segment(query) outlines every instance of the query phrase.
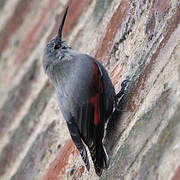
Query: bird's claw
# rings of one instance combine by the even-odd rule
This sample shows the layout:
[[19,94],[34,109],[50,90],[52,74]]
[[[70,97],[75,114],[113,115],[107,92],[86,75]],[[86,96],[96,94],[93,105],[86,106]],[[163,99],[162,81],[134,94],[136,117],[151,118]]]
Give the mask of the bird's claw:
[[121,89],[117,95],[116,95],[115,110],[118,112],[127,112],[123,110],[119,107],[121,104],[123,97],[129,93],[126,92],[127,84],[132,81],[129,80],[124,80],[121,84]]

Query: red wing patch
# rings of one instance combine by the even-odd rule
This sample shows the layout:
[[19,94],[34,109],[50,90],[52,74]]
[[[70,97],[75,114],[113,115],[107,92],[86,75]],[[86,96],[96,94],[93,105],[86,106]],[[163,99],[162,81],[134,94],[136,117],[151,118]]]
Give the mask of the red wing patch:
[[102,83],[100,79],[99,78],[99,74],[98,67],[94,60],[92,58],[93,68],[93,75],[92,86],[94,91],[96,92],[94,96],[90,98],[90,103],[92,103],[94,107],[94,123],[97,127],[97,125],[100,119],[100,105],[101,105],[99,101],[100,99],[100,97],[99,96],[102,91]]
[[99,115],[100,115],[99,108],[99,97],[97,93],[96,95],[91,98],[90,101],[93,105],[94,107],[94,123],[96,127],[98,123],[100,118]]
[[101,72],[98,71],[98,67],[96,63],[93,59],[91,59],[93,64],[93,78],[91,83],[93,88],[95,89],[93,90],[96,90],[98,92],[102,91],[102,84],[100,78],[99,79],[100,74],[99,73]]

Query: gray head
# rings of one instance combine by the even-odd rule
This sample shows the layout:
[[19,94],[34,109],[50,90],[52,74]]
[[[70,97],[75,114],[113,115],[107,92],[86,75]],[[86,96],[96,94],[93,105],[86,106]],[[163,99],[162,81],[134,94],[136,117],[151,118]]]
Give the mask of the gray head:
[[48,44],[45,49],[43,61],[47,61],[55,59],[59,57],[61,52],[60,51],[64,49],[68,48],[68,47],[64,42],[62,39],[62,32],[66,17],[69,6],[68,8],[68,5],[66,9],[63,17],[57,34]]

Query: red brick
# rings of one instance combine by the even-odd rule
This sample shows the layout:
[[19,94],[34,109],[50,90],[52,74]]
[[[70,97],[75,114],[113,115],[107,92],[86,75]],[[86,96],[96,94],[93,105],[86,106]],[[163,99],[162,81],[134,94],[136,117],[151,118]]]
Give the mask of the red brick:
[[138,96],[138,91],[141,89],[139,88],[144,89],[145,83],[148,78],[150,73],[151,73],[153,65],[155,64],[156,59],[158,56],[162,47],[166,44],[169,39],[171,35],[177,27],[180,22],[180,6],[176,11],[175,13],[170,20],[168,25],[167,28],[167,29],[164,33],[164,37],[156,51],[153,55],[151,59],[149,64],[146,66],[145,70],[141,73],[139,77],[132,85],[131,93],[128,98],[129,99],[128,104],[128,109],[132,110],[133,111],[135,109],[136,105],[135,103]]
[[34,74],[37,69],[37,67],[36,60],[32,65],[29,70],[22,79],[20,83],[15,87],[14,88],[12,92],[9,96],[8,100],[6,101],[4,105],[0,110],[0,134],[1,138],[2,136],[6,132],[8,127],[13,121],[17,114],[20,110],[22,106],[28,97],[31,90],[32,85],[36,82],[32,81],[32,78]]
[[66,166],[68,162],[68,160],[70,155],[73,154],[73,156],[76,156],[78,153],[78,151],[75,146],[73,142],[71,141],[73,140],[68,140],[57,156],[55,160],[53,161],[49,167],[49,170],[48,168],[47,172],[43,178],[43,180],[47,180],[54,179],[58,180],[62,178],[61,177],[65,174],[66,170]]
[[[31,28],[30,28],[29,32],[26,33],[25,37],[26,38],[21,41],[17,50],[16,56],[14,60],[13,68],[9,68],[4,72],[3,77],[4,82],[2,83],[7,84],[12,77],[11,75],[13,75],[18,69],[21,63],[28,57],[31,52],[37,41],[42,35],[44,29],[47,25],[47,21],[51,12],[55,5],[56,0],[49,0],[49,2],[46,7],[42,10],[42,13],[40,17],[38,22]],[[9,72],[8,70],[9,70],[11,71]]]
[[148,17],[148,20],[146,29],[146,33],[148,33],[151,38],[153,34],[155,29],[156,24],[163,19],[163,17],[168,11],[168,10],[171,6],[171,4],[169,0],[165,0],[161,1],[159,0],[155,0],[153,4],[151,9],[150,10]]
[[171,4],[170,0],[159,0],[157,3],[157,8],[156,6],[157,10],[157,17],[159,17],[159,19],[162,18],[168,11],[170,7],[171,9]]
[[11,179],[16,180],[21,180],[28,179],[28,177],[31,179],[36,179],[35,177],[40,170],[41,168],[41,164],[48,150],[49,151],[50,151],[53,144],[53,141],[55,137],[55,126],[57,125],[55,121],[52,121],[48,126],[46,130],[40,132],[36,138],[33,143],[29,148],[29,149],[22,162],[21,161],[21,166],[18,168],[16,172]]
[[114,85],[116,85],[119,81],[120,77],[121,79],[123,68],[121,64],[116,65],[118,66],[114,66],[116,67],[112,70],[111,75],[111,79]]
[[17,30],[24,20],[30,9],[30,6],[33,1],[24,0],[20,0],[12,16],[6,24],[5,28],[3,30],[0,34],[0,55],[4,49],[7,45],[14,32]]
[[21,42],[17,55],[15,59],[15,63],[20,63],[28,56],[31,51],[33,46],[34,46],[37,40],[40,35],[41,37],[42,31],[46,25],[46,23],[49,17],[50,12],[51,12],[54,7],[55,3],[56,0],[49,0],[49,2],[45,8],[44,8],[42,13],[40,17],[38,22],[33,26],[27,34],[25,39]]
[[179,166],[176,170],[174,174],[174,175],[171,180],[180,180],[180,164]]
[[81,177],[84,172],[85,168],[84,166],[81,166],[75,170],[73,177],[74,180]]
[[[87,8],[90,4],[93,1],[91,0],[85,0],[87,1],[81,0],[71,0],[66,4],[70,7],[69,8],[67,16],[66,22],[63,28],[63,33],[64,37],[68,35],[73,28],[77,23],[78,19],[83,12],[83,11],[87,9]],[[55,36],[58,30],[59,26],[60,23],[65,10],[64,8],[64,10],[60,15],[56,24],[55,27],[54,27],[52,32],[48,39],[48,40]]]
[[[39,124],[40,119],[39,117],[43,112],[47,104],[47,103],[51,97],[54,89],[52,87],[47,89],[46,89],[48,82],[41,90],[31,105],[30,109],[28,111],[25,115],[17,128],[11,133],[11,137],[8,143],[2,150],[1,152],[0,159],[0,176],[4,174],[6,171],[8,167],[12,166],[13,162],[16,161],[19,155],[26,144],[26,143],[30,136],[34,133],[37,128]],[[8,123],[13,123],[14,118],[10,116],[8,120]],[[5,131],[8,126],[8,124],[6,125],[5,123],[6,127],[1,127],[1,131],[2,130],[6,133]],[[13,112],[18,107],[14,107]]]
[[[106,29],[108,29],[107,30],[104,37],[98,45],[95,57],[96,59],[100,59],[100,61],[104,63],[105,60],[107,60],[107,56],[111,50],[113,46],[113,41],[115,37],[117,31],[120,27],[124,21],[128,13],[129,9],[129,5],[128,0],[123,0],[120,4],[116,11],[113,15]],[[133,10],[132,13],[134,13]]]

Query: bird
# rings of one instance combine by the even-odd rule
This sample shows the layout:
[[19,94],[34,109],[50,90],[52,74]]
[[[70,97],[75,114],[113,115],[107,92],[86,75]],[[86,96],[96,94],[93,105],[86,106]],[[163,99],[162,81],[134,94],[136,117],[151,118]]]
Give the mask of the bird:
[[118,106],[119,101],[124,95],[124,93],[128,80],[124,80],[121,86],[121,90],[117,95],[111,80],[106,70],[102,64],[94,58],[86,54],[84,54],[72,49],[62,38],[62,32],[69,6],[67,6],[60,24],[59,29],[55,37],[50,40],[44,50],[43,61],[43,68],[53,86],[54,86],[59,106],[62,113],[66,121],[69,132],[73,141],[81,156],[88,171],[90,170],[90,165],[86,147],[89,151],[94,165],[95,171],[98,176],[101,176],[102,172],[108,168],[109,164],[109,159],[103,141],[105,130],[105,125]]

